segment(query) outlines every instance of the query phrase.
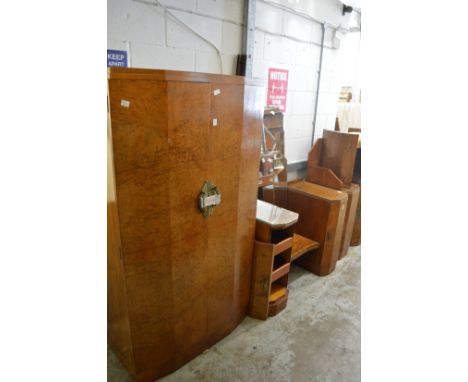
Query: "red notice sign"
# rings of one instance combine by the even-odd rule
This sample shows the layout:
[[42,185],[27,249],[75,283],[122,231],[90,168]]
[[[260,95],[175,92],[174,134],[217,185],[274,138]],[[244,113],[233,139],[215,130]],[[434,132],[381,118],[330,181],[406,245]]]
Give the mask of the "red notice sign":
[[286,111],[286,106],[288,83],[288,70],[284,69],[280,69],[270,68],[268,75],[268,86],[267,107],[276,107],[280,109],[283,113]]

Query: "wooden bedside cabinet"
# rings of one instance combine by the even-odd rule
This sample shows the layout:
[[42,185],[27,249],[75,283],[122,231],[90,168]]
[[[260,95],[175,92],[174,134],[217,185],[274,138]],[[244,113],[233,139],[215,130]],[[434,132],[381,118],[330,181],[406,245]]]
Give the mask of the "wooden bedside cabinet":
[[[323,276],[332,272],[339,258],[343,235],[348,197],[346,193],[341,191],[300,180],[278,183],[264,191],[264,195],[267,200],[299,214],[299,218],[295,228],[295,240],[292,259],[306,269],[318,275]],[[304,239],[316,242],[316,247],[300,251]],[[296,254],[302,255],[299,259]]]
[[249,306],[249,315],[255,318],[264,320],[269,316],[275,315],[286,307],[288,292],[287,288],[293,241],[294,227],[298,219],[298,214],[259,200],[257,200],[256,230],[252,274],[251,294]]

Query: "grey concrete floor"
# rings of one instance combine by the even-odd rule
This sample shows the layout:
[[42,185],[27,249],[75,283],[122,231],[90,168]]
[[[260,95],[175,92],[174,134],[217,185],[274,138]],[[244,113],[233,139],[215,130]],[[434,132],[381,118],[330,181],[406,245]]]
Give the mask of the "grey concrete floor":
[[[318,277],[298,267],[293,266],[289,278],[289,295],[286,309],[276,316],[262,321],[246,317],[233,332],[208,350],[175,372],[159,380],[161,382],[347,382],[360,381],[360,247],[351,247],[346,257],[339,261],[335,271],[326,277]],[[132,381],[130,377],[110,350],[108,350],[108,381],[115,382]]]

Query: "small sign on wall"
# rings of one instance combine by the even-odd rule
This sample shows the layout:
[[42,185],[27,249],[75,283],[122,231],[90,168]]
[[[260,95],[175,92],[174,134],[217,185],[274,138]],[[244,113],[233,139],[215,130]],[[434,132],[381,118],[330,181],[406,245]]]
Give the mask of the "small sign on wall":
[[126,51],[116,50],[112,50],[108,49],[107,52],[107,67],[127,67],[128,65],[127,57],[127,53]]
[[280,109],[283,113],[286,112],[286,107],[288,84],[288,78],[289,74],[287,69],[282,69],[270,68],[268,75],[268,86],[267,107],[276,107]]

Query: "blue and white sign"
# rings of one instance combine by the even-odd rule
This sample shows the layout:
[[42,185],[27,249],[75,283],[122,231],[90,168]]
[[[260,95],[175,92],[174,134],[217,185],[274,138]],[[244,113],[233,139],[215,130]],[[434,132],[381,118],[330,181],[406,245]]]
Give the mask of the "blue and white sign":
[[116,50],[112,50],[108,49],[107,52],[107,67],[126,67],[128,66],[127,62],[127,53],[126,51]]

